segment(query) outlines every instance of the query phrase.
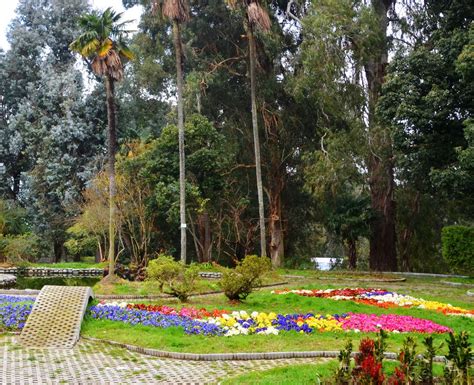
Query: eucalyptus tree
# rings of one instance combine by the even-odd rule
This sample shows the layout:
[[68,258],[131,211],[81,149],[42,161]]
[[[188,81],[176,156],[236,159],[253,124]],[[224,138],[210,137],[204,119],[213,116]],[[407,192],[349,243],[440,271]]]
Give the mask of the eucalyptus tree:
[[397,270],[396,236],[395,227],[395,200],[394,161],[392,137],[392,128],[381,119],[376,112],[386,75],[392,38],[389,26],[395,3],[393,0],[356,1],[336,0],[313,1],[303,22],[306,37],[302,51],[302,61],[304,69],[301,73],[302,83],[306,83],[304,92],[314,97],[315,105],[319,108],[326,124],[332,131],[340,131],[339,120],[343,122],[350,116],[344,115],[348,108],[352,115],[351,119],[364,127],[362,134],[365,139],[365,156],[359,170],[365,177],[370,193],[372,215],[370,237],[370,268],[376,270]]
[[190,8],[188,0],[153,0],[152,5],[152,10],[156,13],[160,8],[164,17],[168,18],[172,23],[173,39],[173,43],[175,51],[176,69],[177,102],[178,128],[179,166],[180,214],[180,258],[182,263],[186,263],[186,207],[185,162],[184,113],[184,105],[183,90],[184,76],[183,72],[184,62],[184,56],[182,38],[181,34],[182,24],[186,22],[190,19]]
[[260,144],[258,124],[258,118],[256,89],[257,85],[256,74],[256,70],[257,54],[255,38],[255,31],[259,29],[266,32],[270,30],[271,26],[270,18],[264,7],[260,4],[258,0],[227,0],[227,2],[232,9],[239,8],[245,12],[244,27],[246,31],[248,42],[249,75],[250,79],[251,99],[252,126],[254,143],[255,161],[258,201],[259,217],[260,239],[260,250],[261,256],[267,256],[266,247],[266,233],[263,188],[261,166]]
[[80,16],[79,23],[83,33],[70,44],[71,50],[79,53],[86,60],[94,74],[105,79],[108,129],[108,161],[109,183],[109,248],[108,255],[110,280],[115,276],[115,224],[116,210],[115,197],[116,193],[115,170],[115,157],[117,148],[115,88],[115,83],[123,79],[124,73],[124,61],[133,59],[133,54],[127,45],[124,39],[127,32],[124,28],[125,22],[120,23],[121,13],[117,13],[108,7],[103,13],[94,12]]

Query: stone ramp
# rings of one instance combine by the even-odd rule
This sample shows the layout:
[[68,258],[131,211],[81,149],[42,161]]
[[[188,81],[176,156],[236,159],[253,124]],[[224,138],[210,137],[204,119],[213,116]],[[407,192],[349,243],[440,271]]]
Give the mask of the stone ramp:
[[36,299],[31,312],[23,329],[20,335],[21,344],[26,347],[49,348],[72,348],[78,341],[82,322],[87,306],[89,299],[94,296],[90,287],[82,287],[54,286],[48,285],[43,287]]

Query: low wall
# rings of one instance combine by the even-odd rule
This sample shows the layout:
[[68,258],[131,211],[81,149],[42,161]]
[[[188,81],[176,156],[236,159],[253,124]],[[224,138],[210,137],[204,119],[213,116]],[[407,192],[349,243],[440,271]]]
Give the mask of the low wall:
[[73,269],[48,268],[38,267],[13,267],[11,268],[0,268],[0,274],[8,274],[16,276],[27,277],[102,277],[104,274],[104,270],[95,268]]
[[[23,277],[100,277],[104,276],[104,270],[96,268],[85,268],[81,269],[75,268],[74,269],[70,268],[62,269],[58,268],[36,267],[12,267],[10,268],[0,268],[0,274],[6,274]],[[219,279],[223,275],[219,272],[200,272],[199,275],[203,278]]]
[[0,288],[8,288],[13,287],[16,283],[16,276],[9,274],[1,274],[0,272]]

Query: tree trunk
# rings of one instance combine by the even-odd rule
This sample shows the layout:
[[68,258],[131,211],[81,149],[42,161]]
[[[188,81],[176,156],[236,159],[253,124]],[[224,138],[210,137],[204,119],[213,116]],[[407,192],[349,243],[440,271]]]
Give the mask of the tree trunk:
[[400,271],[411,271],[410,250],[410,246],[414,235],[416,230],[416,220],[419,214],[420,208],[420,200],[421,194],[418,190],[413,199],[407,220],[404,224],[400,224],[400,227],[405,227],[399,230],[399,240],[398,247],[399,253]]
[[173,23],[173,36],[176,60],[177,84],[177,102],[179,146],[179,174],[180,196],[180,217],[181,247],[180,258],[182,263],[186,264],[186,223],[185,200],[185,171],[184,128],[184,113],[183,108],[184,104],[183,95],[183,65],[182,58],[183,56],[181,38],[180,25],[178,21],[174,20]]
[[347,240],[347,247],[348,261],[349,269],[351,270],[355,270],[357,266],[357,253],[356,240],[351,238]]
[[210,221],[209,214],[206,210],[203,213],[198,215],[197,221],[198,229],[198,233],[200,246],[201,262],[211,262],[211,244]]
[[380,34],[382,43],[373,49],[374,54],[364,65],[368,88],[369,151],[368,166],[371,203],[375,216],[371,224],[369,266],[371,270],[386,271],[393,271],[397,269],[394,187],[393,158],[391,136],[386,127],[377,120],[375,110],[385,77],[388,60],[387,35],[388,22],[387,13],[394,0],[374,0],[372,4],[379,21]]
[[256,177],[258,198],[260,237],[261,256],[266,258],[266,240],[265,217],[264,209],[263,190],[261,170],[261,164],[260,149],[258,125],[256,97],[256,49],[252,25],[248,23],[247,28],[247,33],[249,48],[249,68],[251,92],[251,103],[252,123],[254,144],[256,171]]
[[64,245],[64,239],[61,237],[57,237],[59,238],[54,239],[53,243],[54,261],[56,263],[61,262],[65,262],[66,260],[66,249]]
[[116,227],[115,223],[116,211],[115,199],[116,193],[115,168],[115,157],[117,145],[116,124],[116,114],[114,88],[114,81],[110,76],[106,76],[105,82],[106,88],[107,109],[108,125],[108,155],[109,177],[109,245],[108,258],[109,268],[108,277],[114,277],[115,273],[115,235]]
[[97,247],[95,255],[95,263],[99,263],[102,262],[103,255],[102,250],[101,244],[99,240],[97,243]]
[[282,184],[281,177],[274,175],[273,178],[272,185],[268,193],[269,199],[269,206],[270,210],[269,223],[270,247],[270,255],[273,267],[278,268],[282,266],[284,255],[284,234],[282,216],[281,200]]

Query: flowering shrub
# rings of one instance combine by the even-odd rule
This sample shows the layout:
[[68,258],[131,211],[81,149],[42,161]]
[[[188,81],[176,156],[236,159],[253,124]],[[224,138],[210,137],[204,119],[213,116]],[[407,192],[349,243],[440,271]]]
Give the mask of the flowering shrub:
[[359,352],[355,355],[355,367],[352,372],[353,379],[356,384],[378,385],[382,385],[384,381],[384,375],[382,369],[382,361],[377,358],[375,352],[375,343],[373,339],[366,338],[361,340],[359,348]]
[[384,308],[397,307],[416,307],[422,309],[433,310],[441,312],[448,315],[461,315],[470,317],[474,317],[474,310],[469,310],[436,301],[429,301],[407,295],[402,295],[397,293],[379,289],[349,288],[343,289],[311,290],[302,289],[298,290],[278,290],[271,292],[282,295],[287,294],[294,294],[311,297],[329,298],[335,300],[351,300],[359,303],[371,305]]

